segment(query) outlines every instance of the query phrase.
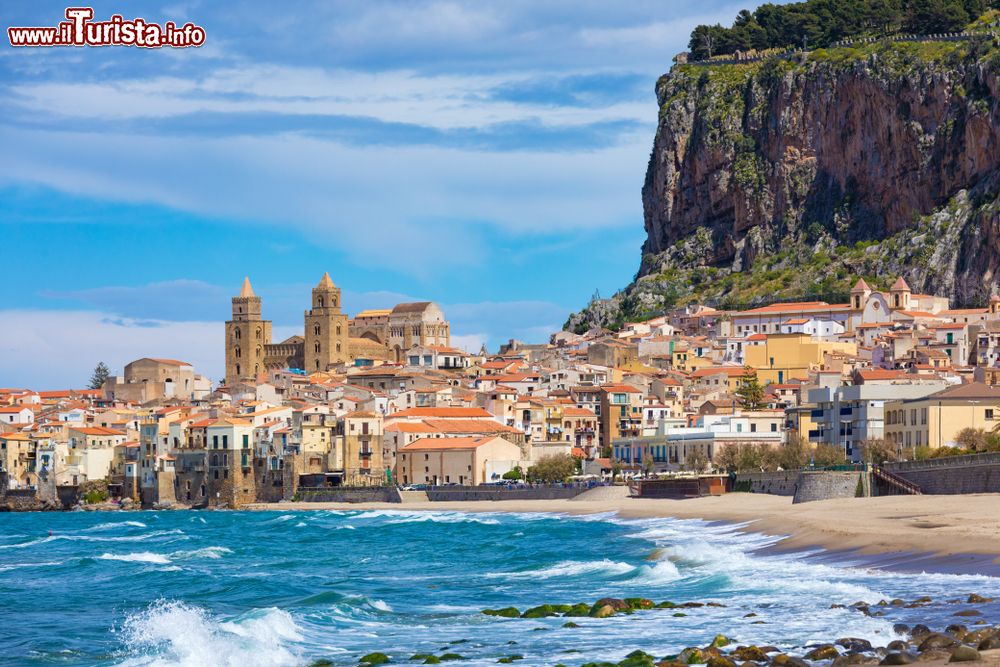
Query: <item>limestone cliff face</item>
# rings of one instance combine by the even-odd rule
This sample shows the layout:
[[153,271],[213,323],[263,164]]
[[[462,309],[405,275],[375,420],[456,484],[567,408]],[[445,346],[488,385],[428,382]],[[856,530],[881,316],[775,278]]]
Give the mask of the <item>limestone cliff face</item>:
[[982,302],[998,287],[1000,263],[1000,127],[1000,50],[988,42],[879,44],[817,52],[791,60],[710,66],[678,64],[656,84],[659,121],[642,195],[647,236],[636,282],[596,311],[593,307],[569,319],[574,328],[652,313],[692,298],[746,304],[774,298],[846,292],[855,274],[886,284],[902,273],[914,290],[944,294],[963,304]]

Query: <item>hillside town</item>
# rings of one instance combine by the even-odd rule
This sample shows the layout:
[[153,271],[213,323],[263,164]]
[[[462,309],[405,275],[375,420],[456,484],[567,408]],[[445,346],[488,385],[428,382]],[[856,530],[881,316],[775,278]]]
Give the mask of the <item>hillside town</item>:
[[262,301],[246,278],[225,325],[226,379],[215,383],[182,360],[153,357],[134,360],[96,389],[41,390],[0,388],[0,494],[58,505],[65,496],[111,498],[135,507],[241,507],[251,503],[297,499],[304,489],[469,487],[520,483],[555,461],[573,461],[563,480],[612,480],[682,473],[790,467],[787,458],[765,456],[795,447],[801,466],[915,459],[985,450],[996,444],[1000,430],[1000,297],[994,295],[985,308],[953,309],[945,297],[913,293],[902,277],[881,291],[858,279],[848,303],[790,302],[730,312],[692,304],[614,331],[556,332],[547,344],[504,343],[497,352],[468,352],[451,347],[450,325],[440,307],[427,301],[349,315],[341,311],[340,290],[326,273],[313,290],[302,334],[274,344]]

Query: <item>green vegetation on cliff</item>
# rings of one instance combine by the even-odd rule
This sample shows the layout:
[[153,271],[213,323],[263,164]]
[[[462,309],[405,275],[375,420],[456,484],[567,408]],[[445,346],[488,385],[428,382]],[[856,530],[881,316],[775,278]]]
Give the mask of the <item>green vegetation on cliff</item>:
[[699,25],[692,32],[689,43],[692,58],[698,60],[740,52],[797,47],[826,47],[845,38],[892,36],[898,34],[936,34],[960,31],[971,21],[988,10],[1000,8],[999,0],[807,0],[788,4],[764,4],[754,11],[744,10],[738,14],[732,26],[728,28],[718,25]]

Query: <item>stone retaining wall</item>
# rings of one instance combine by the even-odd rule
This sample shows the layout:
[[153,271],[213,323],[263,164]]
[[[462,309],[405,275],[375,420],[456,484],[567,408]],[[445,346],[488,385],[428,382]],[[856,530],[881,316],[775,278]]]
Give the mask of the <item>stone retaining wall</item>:
[[368,503],[373,502],[396,503],[401,502],[398,490],[392,487],[299,487],[297,492],[299,502],[331,502],[354,503]]
[[798,474],[797,488],[794,496],[793,503],[798,503],[824,500],[834,498],[848,498],[857,496],[859,482],[864,472],[818,471],[804,471]]
[[488,487],[432,487],[427,490],[427,495],[430,501],[488,501],[511,500],[538,500],[571,499],[589,490],[585,487],[532,487],[520,488]]
[[738,491],[785,496],[794,496],[797,489],[797,484],[800,472],[796,470],[794,471],[762,472],[756,473],[738,473],[735,482],[734,491]]
[[914,461],[883,464],[883,468],[919,486],[923,494],[936,495],[970,494],[975,493],[1000,493],[1000,454],[989,453],[967,456],[945,457],[923,461]]

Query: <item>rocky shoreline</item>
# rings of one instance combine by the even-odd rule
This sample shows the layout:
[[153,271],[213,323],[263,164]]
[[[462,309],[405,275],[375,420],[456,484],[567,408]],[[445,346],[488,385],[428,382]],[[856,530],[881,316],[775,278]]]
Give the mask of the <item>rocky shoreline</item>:
[[[783,651],[774,645],[738,643],[720,633],[707,645],[687,647],[675,654],[656,656],[639,649],[630,652],[621,661],[589,661],[574,648],[552,658],[555,667],[688,667],[693,664],[714,667],[844,667],[859,665],[905,665],[917,663],[932,665],[963,662],[983,662],[990,652],[1000,650],[1000,625],[989,624],[978,609],[963,609],[951,614],[972,624],[954,623],[937,632],[923,622],[910,626],[899,622],[892,627],[898,638],[882,646],[875,646],[868,640],[845,636],[832,642],[804,646],[795,652]],[[522,611],[514,607],[482,609],[482,614],[500,619],[517,619],[566,618],[563,628],[581,627],[572,618],[602,618],[640,613],[666,612],[675,617],[685,616],[692,610],[704,607],[724,607],[728,606],[714,601],[676,603],[669,601],[657,602],[644,598],[616,598],[604,597],[592,603],[558,604],[543,604]],[[416,653],[409,655],[395,655],[379,652],[366,654],[358,659],[358,667],[373,667],[386,664],[436,664],[467,660],[458,650],[470,640],[460,639],[441,647],[442,654]],[[884,616],[889,608],[921,608],[936,604],[980,605],[994,601],[974,593],[967,596],[937,603],[927,596],[910,601],[900,599],[882,600],[875,604],[860,602],[850,605],[832,604],[831,608],[852,609],[869,616]],[[510,640],[507,645],[511,652],[496,657],[497,664],[511,664],[526,659],[516,652],[518,641]],[[341,663],[321,659],[312,662],[309,667],[326,667]],[[743,618],[754,618],[757,613],[749,612]],[[765,625],[764,620],[750,622]]]

